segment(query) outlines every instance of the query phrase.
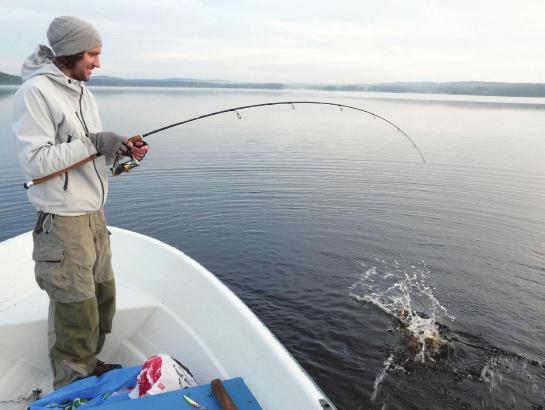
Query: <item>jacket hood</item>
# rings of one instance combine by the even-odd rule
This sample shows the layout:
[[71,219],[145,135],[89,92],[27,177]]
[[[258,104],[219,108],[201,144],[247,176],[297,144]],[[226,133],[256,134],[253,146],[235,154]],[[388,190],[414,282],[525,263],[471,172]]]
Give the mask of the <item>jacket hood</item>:
[[[29,56],[25,61],[22,68],[21,73],[22,80],[25,81],[33,77],[40,75],[45,75],[51,79],[67,86],[67,77],[53,62],[55,56],[53,50],[46,46],[39,44],[34,53]],[[77,81],[73,80],[74,84]]]

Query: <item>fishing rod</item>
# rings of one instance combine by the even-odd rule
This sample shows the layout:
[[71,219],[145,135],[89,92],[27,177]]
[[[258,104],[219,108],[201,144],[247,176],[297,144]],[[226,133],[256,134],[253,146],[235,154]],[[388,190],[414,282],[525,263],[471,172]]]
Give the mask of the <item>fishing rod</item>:
[[[171,128],[213,116],[231,112],[235,112],[240,120],[242,118],[238,112],[246,109],[269,106],[282,105],[291,105],[292,109],[295,109],[295,104],[306,104],[325,105],[339,107],[341,111],[345,108],[362,112],[384,121],[392,126],[408,140],[419,155],[423,163],[426,163],[425,157],[415,142],[398,126],[389,120],[373,112],[360,108],[343,104],[330,102],[312,101],[283,101],[281,102],[271,102],[241,106],[226,109],[205,114],[182,121],[178,122],[141,134],[135,135],[128,140],[134,143],[140,141],[144,142],[143,139],[149,136],[166,130]],[[95,154],[75,164],[46,176],[24,183],[25,190],[32,186],[36,185],[63,174],[68,171],[80,167],[86,163],[98,158],[102,154]],[[116,176],[128,171],[140,165],[140,161],[134,158],[132,158],[126,162],[122,163],[118,162],[120,156],[117,156],[111,169],[112,175]]]

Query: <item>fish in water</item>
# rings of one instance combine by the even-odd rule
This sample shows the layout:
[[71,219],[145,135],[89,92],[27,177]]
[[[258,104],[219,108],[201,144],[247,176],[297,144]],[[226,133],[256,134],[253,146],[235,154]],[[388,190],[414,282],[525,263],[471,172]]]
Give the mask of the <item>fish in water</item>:
[[423,362],[427,359],[433,359],[447,356],[449,351],[449,343],[441,334],[438,324],[431,318],[424,314],[412,311],[400,309],[398,318],[401,326],[405,332],[405,341],[407,349],[411,356],[415,359],[419,359]]

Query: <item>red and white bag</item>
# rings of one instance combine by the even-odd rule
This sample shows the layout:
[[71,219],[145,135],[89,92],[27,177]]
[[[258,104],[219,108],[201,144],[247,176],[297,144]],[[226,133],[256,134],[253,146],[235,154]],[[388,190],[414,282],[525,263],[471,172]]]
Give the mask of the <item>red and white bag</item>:
[[129,394],[130,399],[135,399],[145,395],[153,395],[181,389],[197,385],[190,371],[184,366],[170,356],[165,354],[160,354],[148,358],[137,377],[137,385]]

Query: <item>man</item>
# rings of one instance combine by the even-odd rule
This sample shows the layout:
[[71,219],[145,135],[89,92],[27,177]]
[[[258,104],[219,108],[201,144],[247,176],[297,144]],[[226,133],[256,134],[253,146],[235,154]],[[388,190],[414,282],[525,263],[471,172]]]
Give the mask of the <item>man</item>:
[[89,23],[74,17],[61,16],[53,19],[46,34],[51,48],[41,45],[25,62],[22,69],[23,84],[14,96],[13,128],[17,139],[18,156],[25,175],[32,179],[45,176],[74,164],[96,153],[102,154],[96,159],[28,190],[28,198],[39,213],[33,235],[36,282],[50,297],[48,341],[55,389],[92,374],[99,375],[120,365],[109,365],[96,360],[96,356],[102,349],[106,334],[110,333],[115,309],[115,285],[111,262],[110,243],[103,210],[108,191],[106,167],[120,152],[141,160],[149,148],[141,143],[132,144],[127,138],[110,132],[103,132],[95,99],[85,85],[95,68],[100,68],[101,36]]

